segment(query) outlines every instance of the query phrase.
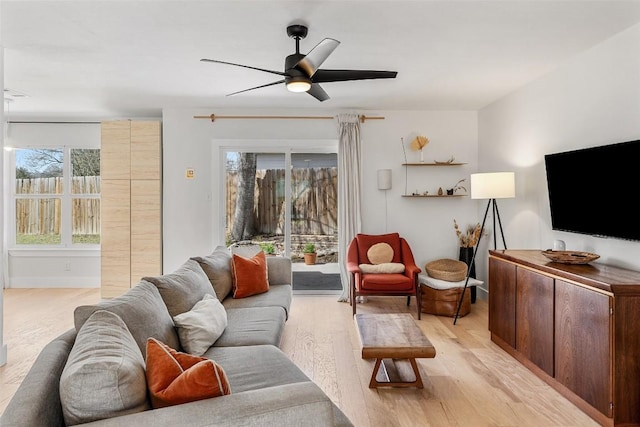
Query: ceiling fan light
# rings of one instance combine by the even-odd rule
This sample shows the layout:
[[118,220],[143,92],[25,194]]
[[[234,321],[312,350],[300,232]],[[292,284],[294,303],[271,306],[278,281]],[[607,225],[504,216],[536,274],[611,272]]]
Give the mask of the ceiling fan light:
[[289,91],[298,93],[301,92],[306,92],[311,88],[311,84],[308,80],[304,79],[292,79],[291,81],[287,82],[286,86]]

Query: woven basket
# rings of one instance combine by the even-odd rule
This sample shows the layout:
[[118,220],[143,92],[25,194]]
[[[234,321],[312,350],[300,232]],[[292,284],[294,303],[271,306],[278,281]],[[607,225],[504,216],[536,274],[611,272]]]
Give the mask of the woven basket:
[[452,259],[439,259],[428,263],[425,265],[425,269],[428,275],[436,279],[437,279],[453,282],[463,281],[466,277],[467,271],[467,264],[464,262]]

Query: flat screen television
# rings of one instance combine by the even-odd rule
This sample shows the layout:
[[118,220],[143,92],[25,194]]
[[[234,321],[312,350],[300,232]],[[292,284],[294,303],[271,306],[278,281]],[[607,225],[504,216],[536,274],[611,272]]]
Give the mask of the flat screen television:
[[640,216],[634,207],[638,202],[638,185],[640,181],[640,140],[544,155],[552,225],[555,230],[628,240],[640,241]]

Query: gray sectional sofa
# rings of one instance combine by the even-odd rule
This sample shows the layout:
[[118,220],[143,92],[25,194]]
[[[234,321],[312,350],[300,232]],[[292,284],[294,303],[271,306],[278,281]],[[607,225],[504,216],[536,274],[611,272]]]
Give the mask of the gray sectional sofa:
[[291,261],[285,257],[267,257],[269,292],[240,299],[231,298],[231,255],[227,248],[217,247],[211,255],[191,258],[174,272],[156,277],[147,277],[123,295],[94,305],[77,307],[74,313],[75,328],[54,339],[43,349],[0,418],[0,427],[26,426],[64,426],[70,399],[92,398],[92,390],[85,391],[86,383],[71,388],[64,379],[65,365],[75,357],[74,345],[85,339],[83,327],[88,320],[95,323],[95,312],[117,314],[121,318],[144,359],[147,339],[152,337],[180,351],[180,339],[172,319],[178,314],[188,311],[207,294],[217,296],[226,310],[228,323],[222,334],[202,356],[212,359],[225,370],[232,394],[152,410],[144,401],[145,410],[127,410],[112,416],[98,415],[82,425],[111,426],[264,426],[353,426],[348,419],[326,395],[278,348],[292,299],[291,276]]

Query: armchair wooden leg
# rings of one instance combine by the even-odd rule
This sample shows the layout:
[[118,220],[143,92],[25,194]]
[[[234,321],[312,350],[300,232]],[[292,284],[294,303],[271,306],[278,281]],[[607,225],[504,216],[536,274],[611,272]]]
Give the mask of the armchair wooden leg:
[[407,306],[410,306],[410,302],[411,296],[408,296],[407,299]]
[[421,290],[422,292],[420,285],[418,285],[416,291],[416,302],[418,313],[418,320],[421,320],[421,299],[422,301],[421,294]]
[[356,298],[356,294],[355,285],[353,285],[351,289],[351,295],[350,299],[352,307],[352,315],[355,316],[356,312],[356,307],[357,303]]

